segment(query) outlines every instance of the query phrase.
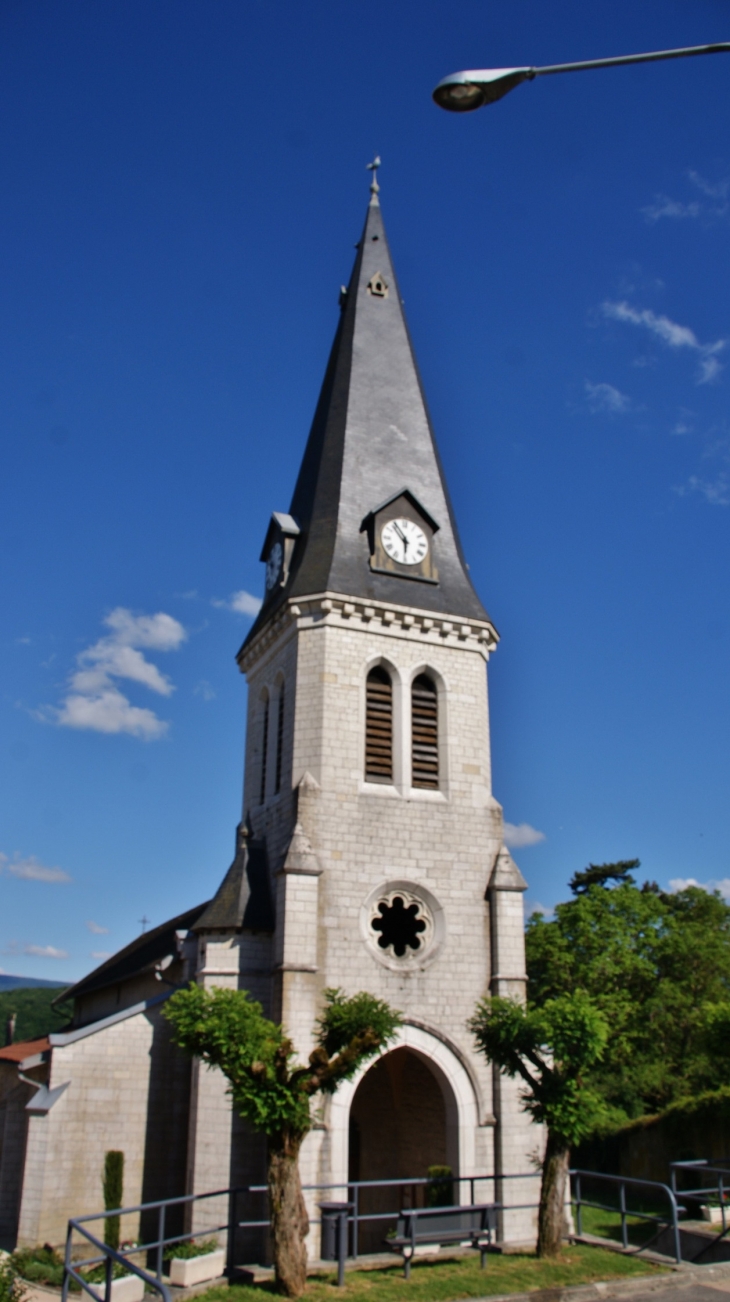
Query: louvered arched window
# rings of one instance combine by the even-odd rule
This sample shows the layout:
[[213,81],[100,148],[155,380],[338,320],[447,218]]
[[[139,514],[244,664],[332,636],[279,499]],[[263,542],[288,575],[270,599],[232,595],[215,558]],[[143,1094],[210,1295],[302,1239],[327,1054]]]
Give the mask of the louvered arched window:
[[387,671],[381,666],[377,666],[368,673],[366,688],[365,778],[369,781],[388,782],[393,781],[393,692],[391,679]]
[[437,789],[439,785],[438,740],[438,709],[436,685],[427,674],[420,674],[413,681],[411,692],[412,770],[412,783],[413,787]]

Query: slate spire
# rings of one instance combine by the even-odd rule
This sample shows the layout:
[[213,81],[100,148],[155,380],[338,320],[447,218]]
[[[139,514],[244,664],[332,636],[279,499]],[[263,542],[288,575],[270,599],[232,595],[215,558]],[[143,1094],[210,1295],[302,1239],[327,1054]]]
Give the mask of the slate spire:
[[[268,596],[247,643],[284,600],[328,591],[481,620],[489,619],[470,581],[412,347],[381,214],[377,173],[372,167],[371,197],[349,284],[341,293],[341,316],[288,514],[299,527],[284,587]],[[402,490],[408,490],[438,528],[432,543],[438,583],[417,582],[391,574],[373,571],[364,520],[370,513]]]

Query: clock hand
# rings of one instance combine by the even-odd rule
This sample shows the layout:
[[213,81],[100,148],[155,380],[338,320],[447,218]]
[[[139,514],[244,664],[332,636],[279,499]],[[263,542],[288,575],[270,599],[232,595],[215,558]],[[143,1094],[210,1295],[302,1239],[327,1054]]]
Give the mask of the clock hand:
[[400,528],[398,524],[394,521],[394,528],[406,548],[407,548],[408,544],[408,540],[406,536]]

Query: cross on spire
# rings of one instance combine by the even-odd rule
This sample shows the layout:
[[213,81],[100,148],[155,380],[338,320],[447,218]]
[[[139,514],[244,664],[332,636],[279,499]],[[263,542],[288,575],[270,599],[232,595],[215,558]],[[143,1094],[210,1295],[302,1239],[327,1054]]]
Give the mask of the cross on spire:
[[373,161],[367,164],[367,169],[372,172],[372,179],[370,187],[370,191],[371,195],[377,195],[380,189],[377,178],[377,174],[378,170],[381,165],[381,159],[377,154],[373,160]]

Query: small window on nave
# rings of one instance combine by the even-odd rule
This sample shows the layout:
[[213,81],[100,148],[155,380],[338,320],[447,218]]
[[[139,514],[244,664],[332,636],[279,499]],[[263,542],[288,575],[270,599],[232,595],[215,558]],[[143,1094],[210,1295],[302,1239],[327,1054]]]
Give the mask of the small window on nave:
[[275,772],[275,793],[279,794],[281,787],[283,752],[284,724],[285,696],[285,685],[282,681],[278,694],[277,715],[276,759]]
[[266,796],[267,774],[268,743],[269,723],[269,698],[268,693],[265,693],[262,704],[262,735],[260,793],[259,803],[264,804]]
[[392,683],[388,672],[381,666],[377,666],[368,673],[366,688],[365,777],[367,781],[392,782],[393,778],[393,696]]
[[438,706],[436,685],[427,674],[420,674],[413,681],[411,693],[412,775],[412,786],[422,788],[438,789],[439,783],[438,739]]

